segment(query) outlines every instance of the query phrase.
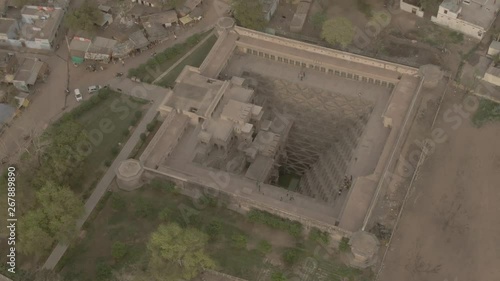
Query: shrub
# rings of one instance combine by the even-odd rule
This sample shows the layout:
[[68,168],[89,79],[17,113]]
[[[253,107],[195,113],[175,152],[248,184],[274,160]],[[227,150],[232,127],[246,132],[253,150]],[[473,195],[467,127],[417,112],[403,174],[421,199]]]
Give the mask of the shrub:
[[328,244],[329,242],[330,237],[328,233],[326,232],[324,232],[315,227],[313,227],[310,232],[309,235],[309,239],[316,242]]
[[124,136],[128,136],[130,133],[131,132],[127,129],[124,129],[122,132]]
[[263,254],[269,254],[267,253],[271,252],[272,248],[271,244],[267,241],[266,240],[262,240],[258,243],[257,248],[257,250]]
[[161,210],[158,214],[158,219],[164,222],[168,222],[170,215],[170,210],[167,208],[165,208]]
[[138,198],[136,202],[135,203],[135,215],[142,218],[150,217],[154,214],[156,213],[155,210],[154,206],[149,202],[148,202],[143,198]]
[[142,117],[142,112],[138,110],[138,112],[137,110],[134,114],[136,119],[137,118],[138,119]]
[[130,124],[131,126],[135,126],[138,122],[139,120],[137,118],[133,118],[132,120],[131,118]]
[[148,124],[147,125],[147,131],[152,132],[155,128],[158,121],[155,119]]
[[283,261],[289,266],[291,266],[298,262],[301,257],[302,251],[296,248],[287,248],[283,253]]
[[236,234],[231,237],[232,241],[233,248],[234,247],[240,249],[245,249],[247,244],[247,237],[243,235],[240,234]]
[[144,133],[141,133],[140,135],[140,139],[143,141],[145,141],[147,137],[148,136]]
[[127,253],[127,247],[124,243],[118,242],[114,242],[112,246],[112,255],[115,261],[118,261],[122,259]]
[[345,237],[343,237],[340,242],[339,245],[339,249],[341,252],[345,252],[350,251],[349,238]]
[[150,183],[149,185],[154,189],[158,191],[164,191],[171,192],[175,191],[175,184],[172,182],[164,180],[158,179],[153,179]]
[[110,160],[106,160],[105,159],[104,164],[106,167],[110,167],[112,163],[112,161]]
[[287,279],[283,273],[281,272],[273,272],[271,276],[271,281],[286,281]]
[[303,227],[301,223],[287,219],[276,216],[264,211],[252,209],[248,214],[248,218],[251,222],[264,224],[276,229],[280,229],[288,232],[292,236],[297,238],[302,235]]
[[112,276],[112,270],[110,266],[108,264],[100,262],[101,263],[98,263],[96,270],[96,276],[98,281],[102,281],[109,280]]
[[213,220],[215,221],[210,222],[206,229],[206,233],[212,238],[213,238],[217,237],[220,233],[222,228],[222,223],[219,221]]
[[111,150],[112,155],[115,156],[119,154],[120,150],[121,149],[117,146],[119,145],[115,145]]
[[115,210],[119,211],[120,210],[124,210],[126,206],[126,203],[122,196],[118,194],[114,193],[112,196],[111,201],[111,207]]

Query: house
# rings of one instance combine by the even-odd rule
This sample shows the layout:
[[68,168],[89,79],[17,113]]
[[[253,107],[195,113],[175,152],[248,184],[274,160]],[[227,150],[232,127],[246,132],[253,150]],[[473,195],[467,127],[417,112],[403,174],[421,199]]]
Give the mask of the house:
[[147,6],[136,4],[127,12],[127,15],[138,21],[135,23],[139,23],[139,18],[145,15],[157,13],[158,11],[157,9],[149,6]]
[[298,4],[297,9],[294,15],[290,24],[290,30],[293,32],[301,32],[305,23],[310,7],[312,3],[312,0],[303,0]]
[[17,71],[19,66],[19,62],[15,54],[4,50],[0,50],[0,82],[4,82],[9,83],[9,81],[12,81],[14,75]]
[[147,49],[147,48],[150,43],[146,37],[143,30],[138,30],[130,35],[129,38],[133,45],[133,49],[139,50],[143,50]]
[[267,21],[271,21],[270,20],[274,14],[278,6],[279,2],[279,0],[260,0],[262,4],[263,9],[264,17]]
[[100,27],[104,27],[107,23],[108,25],[111,24],[113,21],[113,17],[111,14],[100,11],[99,12],[101,15],[100,19],[99,19],[93,23]]
[[147,35],[149,42],[153,42],[160,41],[168,37],[169,33],[165,27],[162,24],[153,22],[143,22],[142,24]]
[[78,36],[74,36],[69,46],[69,47],[71,59],[74,64],[79,64],[83,63],[85,59],[85,55],[90,46],[92,42],[91,39],[83,37]]
[[20,36],[20,32],[21,28],[18,21],[14,19],[6,18],[0,18],[0,46],[20,47],[21,45]]
[[142,5],[156,8],[160,8],[163,6],[164,2],[165,1],[159,0],[132,0],[133,3],[137,3]]
[[500,1],[494,0],[445,0],[440,4],[437,16],[431,16],[431,21],[437,24],[451,29],[477,39],[482,39],[484,35],[491,26],[496,18],[498,12],[500,8]]
[[175,10],[168,10],[170,11],[143,16],[140,17],[141,22],[147,22],[152,23],[159,24],[165,27],[169,27],[173,25],[178,23],[178,18],[177,14]]
[[101,12],[106,13],[111,13],[111,7],[109,6],[103,5],[99,5],[98,8]]
[[400,0],[400,9],[407,12],[412,13],[420,17],[423,17],[424,15],[424,11],[422,7],[422,0]]
[[9,122],[14,117],[16,110],[15,108],[8,104],[2,103],[0,103],[0,127]]
[[34,49],[50,50],[54,47],[54,43],[60,25],[64,16],[64,12],[62,8],[58,7],[30,6],[24,6],[21,11],[22,25],[21,29],[23,30],[20,40],[23,46]]
[[186,0],[183,6],[177,10],[177,11],[181,17],[185,16],[189,14],[198,7],[202,4],[202,0]]
[[12,81],[13,85],[19,90],[25,92],[29,92],[38,80],[43,79],[48,75],[49,70],[47,64],[36,58],[26,58],[22,60],[22,61]]
[[500,86],[500,64],[495,64],[495,62],[492,62],[486,72],[483,77],[483,80],[497,86]]
[[499,54],[500,52],[500,41],[497,41],[493,40],[488,49],[487,55],[490,56],[495,56]]
[[106,38],[97,36],[92,42],[88,49],[85,53],[85,59],[94,60],[104,62],[110,62],[114,46],[118,43],[116,40]]
[[6,17],[6,13],[8,8],[7,4],[7,0],[0,0],[0,17]]

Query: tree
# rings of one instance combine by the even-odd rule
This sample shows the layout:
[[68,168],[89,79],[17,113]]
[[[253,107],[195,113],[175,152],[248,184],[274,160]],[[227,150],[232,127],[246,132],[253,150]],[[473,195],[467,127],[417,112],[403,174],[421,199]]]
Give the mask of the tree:
[[311,22],[315,29],[321,29],[321,28],[326,20],[327,20],[327,15],[325,11],[319,11],[312,15],[311,20]]
[[29,254],[40,254],[49,249],[56,240],[67,242],[76,235],[76,222],[82,214],[84,209],[83,203],[69,188],[57,185],[53,182],[48,182],[36,193],[37,205],[33,210],[28,212],[20,221],[19,230],[19,241],[20,239],[19,249],[22,253]]
[[283,273],[281,272],[273,272],[271,276],[271,281],[286,281],[287,279]]
[[68,184],[70,179],[77,179],[81,174],[81,166],[88,155],[92,150],[92,144],[90,143],[82,125],[72,120],[67,120],[53,126],[47,133],[42,136],[42,141],[49,144],[44,148],[41,158],[41,164],[38,170],[35,185],[41,185],[48,181],[53,181],[61,185]]
[[114,242],[112,246],[112,254],[113,258],[117,261],[121,260],[127,253],[127,247],[124,243],[118,242]]
[[[206,254],[204,249],[208,241],[209,236],[193,228],[182,229],[179,225],[173,223],[168,225],[160,225],[157,230],[152,234],[147,246],[151,254],[149,271],[154,279],[159,280],[174,280],[173,275],[178,275],[174,278],[182,278],[190,280],[196,276],[204,269],[210,269],[215,267],[214,261]],[[167,279],[168,275],[172,279]]]
[[93,1],[88,0],[84,1],[83,5],[79,8],[67,14],[65,21],[67,25],[70,29],[74,31],[81,30],[88,31],[90,32],[95,30],[95,23],[101,21],[103,16],[99,10],[96,3]]
[[238,24],[244,27],[256,30],[263,30],[267,23],[263,13],[263,9],[262,5],[260,1],[237,0],[233,0],[232,5],[234,12],[234,16],[237,20]]
[[347,18],[343,17],[336,17],[336,18],[325,21],[322,29],[321,36],[324,40],[333,45],[335,44],[339,44],[343,47],[345,47],[351,43],[353,39],[355,32],[351,22]]

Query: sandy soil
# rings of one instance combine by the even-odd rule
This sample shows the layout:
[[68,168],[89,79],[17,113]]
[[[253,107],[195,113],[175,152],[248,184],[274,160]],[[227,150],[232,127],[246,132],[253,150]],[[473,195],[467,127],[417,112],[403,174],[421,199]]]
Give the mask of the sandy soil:
[[444,114],[455,105],[462,104],[463,94],[449,94],[444,101],[435,128],[441,128],[446,132],[447,140],[443,143],[437,145],[434,153],[429,156],[423,165],[410,195],[398,228],[395,234],[378,280],[385,281],[466,281],[473,280],[490,281],[499,280],[500,272],[500,251],[497,244],[500,239],[500,227],[497,218],[500,211],[498,182],[500,182],[500,147],[497,143],[500,136],[500,124],[490,124],[479,129],[474,127],[468,118],[463,118],[460,125],[443,118]]

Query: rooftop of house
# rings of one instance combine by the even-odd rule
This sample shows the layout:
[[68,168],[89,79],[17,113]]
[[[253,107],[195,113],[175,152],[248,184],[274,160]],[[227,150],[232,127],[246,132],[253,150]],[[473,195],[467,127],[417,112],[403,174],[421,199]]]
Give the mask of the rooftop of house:
[[234,100],[229,100],[229,102],[225,105],[221,114],[221,119],[229,120],[238,123],[245,123],[249,121],[252,113],[253,104],[245,103]]
[[186,0],[184,4],[184,7],[189,8],[187,9],[192,10],[196,8],[197,6],[201,4],[202,0]]
[[232,134],[234,125],[231,121],[220,119],[209,119],[207,127],[206,125],[205,131],[214,139],[224,142],[228,142]]
[[445,0],[441,3],[441,7],[442,7],[451,11],[456,12],[460,11],[459,18],[465,21],[481,27],[485,29],[489,28],[495,19],[498,11],[500,8],[500,1],[484,0],[476,0],[470,1],[470,5],[456,0]]
[[259,154],[249,167],[246,172],[245,175],[246,178],[259,182],[264,182],[266,179],[273,166],[274,162],[273,158],[263,156]]
[[115,40],[102,37],[96,37],[88,49],[87,52],[94,53],[107,54],[111,54],[113,48],[117,43],[117,41]]
[[144,34],[145,33],[141,30],[137,30],[139,31],[134,32],[129,36],[129,40],[133,43],[135,48],[138,49],[145,47],[150,43]]
[[69,48],[70,48],[70,51],[74,51],[85,52],[87,51],[92,42],[91,40],[84,38],[75,36],[71,41]]
[[25,58],[20,64],[20,66],[14,78],[14,81],[22,81],[26,83],[26,84],[33,85],[36,81],[39,74],[42,68],[44,63],[38,59],[36,58]]
[[36,39],[47,39],[51,40],[55,37],[55,33],[57,32],[60,23],[64,14],[63,10],[59,8],[54,8],[31,6],[24,6],[21,11],[23,19],[23,23],[25,32],[23,32],[23,37],[29,40]]
[[147,34],[148,38],[151,41],[166,38],[169,34],[167,30],[162,24],[153,22],[143,22],[143,26]]
[[486,73],[491,75],[493,76],[500,77],[500,67],[495,67],[494,63],[491,63],[491,64],[488,68],[486,72]]
[[0,33],[2,34],[6,34],[10,32],[14,27],[16,23],[16,21],[15,19],[7,18],[0,18]]
[[493,40],[490,45],[489,48],[495,49],[496,50],[500,50],[500,41],[497,41]]
[[176,11],[174,10],[170,10],[164,12],[158,13],[142,16],[140,18],[142,22],[147,22],[163,24],[178,22],[178,17]]
[[403,0],[403,2],[419,7],[421,7],[422,1],[420,0]]
[[0,70],[3,74],[7,74],[8,73],[12,74],[17,68],[18,61],[16,56],[15,53],[4,50],[0,50]]

